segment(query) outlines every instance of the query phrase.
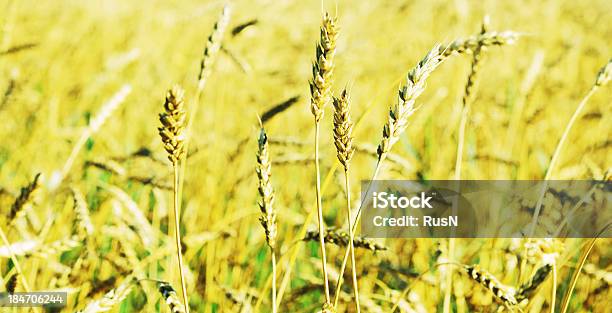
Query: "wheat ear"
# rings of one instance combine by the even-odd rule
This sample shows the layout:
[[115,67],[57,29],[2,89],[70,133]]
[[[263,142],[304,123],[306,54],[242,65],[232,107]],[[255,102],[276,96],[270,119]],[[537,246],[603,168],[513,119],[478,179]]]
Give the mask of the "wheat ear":
[[132,290],[133,284],[133,280],[130,278],[124,281],[121,285],[105,294],[101,299],[92,302],[87,305],[80,313],[89,313],[106,312],[111,310],[115,306],[120,303],[129,295]]
[[476,265],[464,266],[463,265],[463,269],[468,276],[472,279],[480,284],[493,293],[495,297],[501,301],[504,305],[512,307],[517,305],[518,303],[514,295],[514,290],[510,287],[504,285],[494,276]]
[[185,313],[186,309],[184,305],[180,302],[173,287],[169,284],[164,282],[160,282],[158,289],[172,313]]
[[187,313],[189,312],[188,300],[186,286],[183,269],[180,232],[179,201],[178,189],[179,181],[179,174],[178,170],[179,162],[184,154],[184,143],[185,139],[184,135],[186,114],[184,108],[184,92],[179,86],[175,86],[167,92],[166,99],[164,105],[164,112],[158,116],[163,126],[158,128],[165,149],[172,164],[174,172],[174,215],[175,241],[179,268],[183,299]]
[[223,9],[219,18],[214,25],[211,33],[207,39],[200,64],[200,68],[198,76],[198,89],[203,90],[211,71],[212,66],[221,47],[221,42],[228,24],[231,11],[230,7],[227,4]]
[[537,269],[536,273],[531,277],[529,281],[525,283],[520,286],[517,292],[517,296],[516,297],[519,302],[523,300],[531,297],[536,290],[546,279],[552,270],[552,265],[546,264]]
[[15,273],[8,279],[5,285],[6,292],[9,294],[13,294],[16,291],[18,282],[18,278],[19,274],[17,273]]
[[464,38],[457,39],[445,46],[441,46],[440,57],[444,59],[454,54],[474,53],[476,51],[484,47],[510,45],[515,43],[521,35],[513,31],[494,32],[485,31],[477,35]]
[[74,202],[74,210],[76,214],[77,218],[78,234],[81,238],[87,238],[93,234],[93,230],[94,228],[85,199],[83,195],[76,187],[72,187],[71,190],[73,196]]
[[38,181],[41,174],[37,173],[31,183],[21,189],[20,193],[12,205],[9,214],[8,219],[11,224],[15,221],[17,217],[19,217],[24,214],[23,210],[26,205],[31,199],[34,192],[38,189],[39,185]]
[[426,88],[426,81],[429,76],[439,65],[443,59],[440,52],[444,50],[437,44],[407,75],[406,83],[399,91],[397,104],[390,108],[388,120],[383,129],[383,135],[377,151],[379,159],[383,159],[397,141],[402,133],[406,129],[409,117],[414,113],[414,105],[416,100]]
[[[334,124],[333,133],[334,141],[337,151],[337,158],[344,168],[347,215],[349,235],[348,246],[346,252],[351,254],[352,274],[353,289],[355,298],[355,304],[358,313],[360,312],[360,307],[358,287],[358,282],[356,272],[356,264],[354,250],[354,233],[352,229],[351,214],[350,182],[349,175],[350,161],[354,153],[352,132],[353,124],[350,117],[350,96],[345,88],[339,98],[333,97],[334,115]],[[340,270],[334,297],[334,309],[337,305],[343,281],[343,276],[346,266],[348,258],[344,258]]]
[[258,187],[258,191],[261,199],[259,205],[262,214],[260,218],[260,222],[264,229],[266,237],[266,241],[270,249],[272,257],[272,267],[273,271],[272,276],[272,308],[273,313],[277,313],[276,292],[276,260],[275,249],[277,232],[276,217],[276,213],[273,206],[274,202],[274,191],[270,180],[271,176],[271,164],[269,156],[268,138],[262,125],[258,139],[258,146],[256,172],[259,182]]
[[313,77],[310,82],[311,102],[311,111],[314,117],[315,123],[315,162],[316,190],[318,221],[320,238],[322,270],[324,278],[324,287],[326,304],[330,304],[330,295],[327,268],[326,255],[324,240],[324,224],[321,197],[321,190],[319,160],[319,144],[320,122],[324,112],[324,108],[329,101],[329,95],[332,83],[334,63],[337,35],[336,18],[332,18],[327,12],[323,18],[322,25],[320,29],[320,40],[316,47],[316,59],[312,66]]
[[[336,245],[340,247],[346,247],[349,245],[350,239],[349,233],[345,231],[336,229],[328,228],[326,231],[325,238],[326,242],[332,244]],[[357,236],[353,236],[353,244],[354,248],[360,248],[369,250],[373,252],[382,251],[388,250],[386,249],[388,248],[375,242],[370,239]],[[318,230],[310,230],[312,231],[307,231],[303,239],[305,241],[317,241],[319,236]]]

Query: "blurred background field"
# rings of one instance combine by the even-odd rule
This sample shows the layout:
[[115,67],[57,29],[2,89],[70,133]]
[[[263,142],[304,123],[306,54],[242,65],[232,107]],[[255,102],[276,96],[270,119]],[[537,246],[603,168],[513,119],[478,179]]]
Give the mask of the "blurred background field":
[[[244,1],[231,1],[231,20],[210,78],[203,93],[195,120],[182,200],[182,232],[192,311],[199,312],[269,312],[269,254],[258,218],[255,160],[258,114],[295,96],[297,102],[265,124],[272,143],[270,148],[279,227],[279,282],[283,291],[281,312],[315,312],[323,302],[317,242],[300,242],[299,229],[316,230],[315,219],[306,217],[315,209],[315,184],[312,141],[314,136],[308,86],[323,9],[337,15],[340,28],[336,58],[334,95],[347,85],[351,91],[355,142],[376,149],[388,112],[407,73],[434,44],[478,34],[483,16],[490,15],[492,31],[514,30],[522,35],[514,45],[486,49],[466,134],[462,179],[542,179],[561,135],[579,101],[592,86],[598,71],[612,56],[612,2],[604,0],[574,1],[325,1]],[[129,274],[168,281],[179,288],[168,219],[171,213],[171,170],[157,133],[165,91],[176,82],[184,87],[188,115],[195,101],[199,63],[206,40],[225,3],[221,1],[0,1],[0,208],[8,213],[19,192],[39,172],[41,187],[17,224],[0,216],[0,225],[11,243],[34,242],[33,248],[18,258],[30,290],[69,289],[68,312],[78,311],[120,284]],[[432,76],[404,135],[393,150],[400,162],[387,162],[380,177],[391,179],[448,179],[453,178],[461,100],[472,57],[461,55],[446,61]],[[388,251],[356,250],[363,311],[388,313],[408,285],[413,286],[398,309],[402,312],[440,312],[444,289],[444,267],[432,267],[444,257],[446,241],[427,239],[381,241]],[[612,163],[610,85],[593,95],[571,132],[552,179],[602,179]],[[500,240],[458,240],[455,257],[459,263],[480,264],[506,285],[517,286],[538,268],[537,262],[517,270],[522,242]],[[600,276],[583,274],[574,292],[569,312],[610,312],[610,239],[598,240],[587,262]],[[329,105],[322,124],[321,141],[324,215],[327,225],[345,229],[343,177],[338,168],[332,134],[332,109]],[[133,88],[123,103],[87,141],[61,185],[54,186],[53,176],[64,167],[77,140],[103,104],[127,83]],[[452,309],[457,312],[495,312],[500,306],[489,291],[456,273]],[[153,282],[141,281],[112,312],[169,312]],[[565,240],[551,243],[558,251],[558,306],[585,241]],[[52,243],[69,239],[78,227],[69,185],[83,192],[94,228],[88,236],[47,252]],[[371,178],[377,156],[358,150],[352,163],[353,197],[357,199],[359,180]],[[550,311],[550,276],[527,306],[526,312]],[[0,255],[0,282],[6,282],[16,271],[6,252]],[[333,271],[339,268],[345,249],[328,244],[328,259]],[[353,312],[349,282],[339,310]],[[294,144],[273,144],[291,139]],[[430,270],[425,279],[415,277]]]

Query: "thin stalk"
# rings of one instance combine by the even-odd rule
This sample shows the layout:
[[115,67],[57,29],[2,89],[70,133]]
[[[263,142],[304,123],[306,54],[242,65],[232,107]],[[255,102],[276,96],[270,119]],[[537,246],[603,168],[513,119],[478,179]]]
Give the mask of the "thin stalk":
[[551,299],[550,312],[553,313],[555,312],[556,295],[557,285],[557,271],[556,262],[552,262],[552,271],[553,275],[552,280],[552,294]]
[[[464,97],[464,101],[459,128],[456,160],[454,178],[457,181],[461,179],[461,175],[463,151],[465,139],[465,132],[469,115],[470,107],[469,102],[465,101],[466,97]],[[447,287],[445,293],[443,307],[443,312],[450,312],[451,297],[452,291],[452,286],[453,270],[451,266],[446,277],[446,283]],[[454,258],[455,242],[455,238],[451,237],[448,243],[448,260],[452,262]],[[456,200],[453,204],[453,214],[455,214],[456,208]],[[458,185],[456,189],[460,189]]]
[[179,179],[179,169],[176,163],[173,167],[174,173],[174,190],[173,194],[174,198],[174,206],[173,204],[174,212],[175,240],[180,276],[182,291],[182,295],[185,306],[186,313],[189,313],[189,305],[187,293],[186,285],[184,277],[182,256],[181,241],[180,235],[179,214],[179,199],[177,189],[178,191]]
[[574,124],[588,101],[597,89],[595,84],[589,91],[581,101],[566,126],[553,155],[547,169],[535,210],[532,220],[529,233],[531,238],[533,237],[543,201],[544,196],[548,186],[548,181],[551,177],[566,140]]
[[567,311],[572,294],[577,282],[579,276],[586,261],[596,242],[597,237],[590,239],[587,247],[583,252],[577,265],[572,276],[567,292],[564,297],[562,305],[559,313],[565,313]]
[[321,193],[320,173],[319,162],[319,143],[320,123],[315,121],[315,160],[316,182],[316,188],[317,208],[318,218],[319,238],[321,249],[321,256],[322,268],[324,279],[324,285],[326,302],[330,304],[330,293],[329,288],[327,267],[326,260],[326,253],[324,239],[325,231],[322,208]]
[[[360,307],[358,287],[358,282],[356,272],[356,264],[354,252],[354,233],[352,228],[351,217],[351,203],[350,188],[349,169],[345,166],[345,184],[346,192],[347,212],[347,216],[349,232],[349,245],[346,252],[350,251],[351,255],[352,271],[352,275],[354,295],[356,304],[357,312],[361,312]],[[340,290],[343,280],[343,274],[346,267],[348,257],[343,260],[343,262],[340,271],[340,275],[338,279],[334,300],[334,307],[337,308],[339,297],[341,290]]]
[[[346,262],[347,262],[351,251],[350,247],[348,245],[342,262],[343,266],[339,272],[339,276],[338,285],[337,285],[335,298],[339,298],[340,289],[342,285],[342,276],[343,278]],[[377,179],[381,166],[381,165],[386,158],[386,153],[383,153],[378,160],[372,177],[369,183],[365,193],[367,196],[370,192],[373,184],[373,181]],[[355,219],[352,225],[353,226],[349,225],[349,231],[354,234],[360,218],[361,217],[362,207],[364,203],[365,197],[360,203]],[[336,303],[337,300],[333,301]]]
[[[285,271],[278,290],[277,297],[277,302],[282,304],[282,299],[287,286],[288,286],[291,277],[293,266],[292,266],[296,261],[304,241],[300,241],[292,247],[293,251],[289,257]],[[334,164],[325,177],[322,186],[322,191],[326,190],[328,186],[332,183],[335,172],[339,164]],[[302,227],[298,232],[296,237],[303,238],[306,233],[308,222],[313,219],[314,211],[308,212],[308,214]],[[256,303],[254,310],[256,313],[261,303],[263,298],[259,297]],[[271,283],[271,279],[267,280],[265,285],[264,292],[266,292],[268,287]]]
[[277,308],[276,289],[276,279],[277,275],[276,262],[276,256],[274,251],[275,250],[271,248],[272,260],[272,305],[273,313],[277,313]]
[[550,180],[553,170],[557,162],[569,133],[573,126],[573,125],[581,113],[589,99],[593,95],[597,88],[598,87],[593,86],[579,104],[572,116],[566,127],[562,136],[556,148],[546,173],[545,180]]

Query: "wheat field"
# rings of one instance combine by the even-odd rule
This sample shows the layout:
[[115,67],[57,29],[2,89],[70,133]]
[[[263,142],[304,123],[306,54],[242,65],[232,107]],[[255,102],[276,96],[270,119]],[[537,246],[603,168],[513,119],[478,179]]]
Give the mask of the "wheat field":
[[[609,180],[612,167],[612,22],[612,2],[606,0],[508,1],[429,0],[407,1],[274,1],[270,0],[194,1],[56,1],[0,0],[0,210],[0,292],[66,291],[66,305],[58,308],[0,308],[1,312],[557,312],[610,312],[612,273],[611,239],[509,238],[473,239],[363,239],[357,223],[362,179],[447,180]],[[609,189],[592,195],[610,204]],[[544,206],[555,206],[550,196]]]

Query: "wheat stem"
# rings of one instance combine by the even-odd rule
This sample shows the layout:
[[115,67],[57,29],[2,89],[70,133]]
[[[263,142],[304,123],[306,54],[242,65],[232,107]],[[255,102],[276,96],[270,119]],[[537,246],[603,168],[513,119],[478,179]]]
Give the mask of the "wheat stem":
[[272,305],[273,313],[277,313],[277,305],[276,286],[277,271],[276,260],[276,255],[273,248],[270,248],[272,256]]
[[184,303],[186,312],[189,313],[188,297],[184,275],[183,266],[182,248],[181,241],[180,233],[179,212],[179,200],[177,191],[179,183],[179,170],[178,165],[173,165],[174,177],[174,190],[173,194],[174,202],[173,209],[174,207],[174,217],[175,237],[176,251],[177,249],[178,267],[179,267],[181,284],[183,301]]
[[533,237],[539,216],[545,192],[546,192],[548,185],[547,181],[551,179],[553,171],[570,132],[576,120],[577,120],[588,101],[595,92],[609,82],[612,76],[612,58],[605,66],[600,69],[596,78],[595,82],[588,92],[580,102],[577,107],[566,126],[562,135],[556,147],[546,172],[540,193],[532,220],[529,233],[530,237]]
[[330,293],[329,288],[327,266],[326,257],[325,240],[324,242],[325,227],[323,217],[321,195],[320,169],[319,162],[319,143],[320,123],[316,121],[315,128],[315,161],[316,183],[317,212],[319,235],[319,241],[321,249],[321,262],[324,279],[324,287],[326,303],[330,303]]
[[556,262],[552,262],[552,274],[553,272],[552,281],[552,289],[551,293],[552,293],[551,297],[550,312],[553,313],[555,312],[556,295],[557,287],[557,269]]
[[184,91],[178,86],[173,86],[167,93],[164,105],[164,112],[160,114],[159,119],[163,126],[158,128],[165,149],[172,164],[173,172],[173,202],[175,241],[179,273],[185,310],[189,313],[189,305],[184,274],[184,269],[182,257],[182,250],[180,234],[180,198],[179,191],[179,164],[185,153],[184,145],[185,137],[185,124],[186,114],[184,108]]
[[[349,170],[345,166],[345,180],[347,212],[347,219],[349,231],[349,244],[347,248],[347,253],[350,249],[351,258],[353,291],[354,291],[355,303],[358,313],[360,312],[360,304],[358,286],[358,282],[356,272],[356,266],[354,240],[354,232],[352,227],[351,216],[352,215],[351,210],[350,184],[349,175]],[[337,307],[343,281],[344,270],[345,270],[348,258],[345,258],[340,269],[339,276],[336,288],[334,300],[334,307],[338,308]]]

